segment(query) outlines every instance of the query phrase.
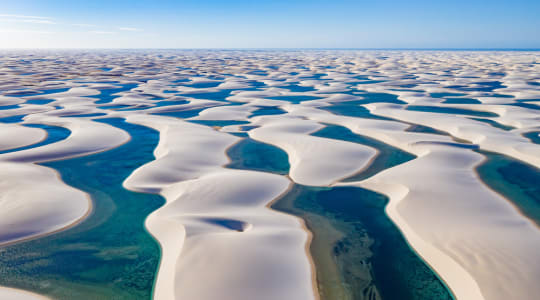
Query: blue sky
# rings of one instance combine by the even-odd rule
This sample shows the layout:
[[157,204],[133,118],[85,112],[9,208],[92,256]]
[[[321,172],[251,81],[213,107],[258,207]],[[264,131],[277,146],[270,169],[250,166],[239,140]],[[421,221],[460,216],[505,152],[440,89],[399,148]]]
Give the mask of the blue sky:
[[80,1],[70,0],[0,0],[0,48],[7,48],[540,48],[540,0],[516,0],[510,1],[490,0],[456,0],[452,1],[422,0],[399,1],[395,0],[327,0],[289,0],[249,1],[241,0],[219,1],[191,0],[187,1],[97,0]]

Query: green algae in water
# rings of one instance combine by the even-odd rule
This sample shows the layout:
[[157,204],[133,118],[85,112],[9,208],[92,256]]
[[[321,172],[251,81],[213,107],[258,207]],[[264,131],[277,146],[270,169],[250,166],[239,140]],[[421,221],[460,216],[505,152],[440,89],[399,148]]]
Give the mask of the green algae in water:
[[[314,234],[311,249],[317,268],[319,290],[323,300],[333,299],[453,299],[448,290],[433,272],[410,248],[398,229],[385,214],[384,209],[388,201],[386,197],[380,194],[356,187],[312,187],[295,185],[290,192],[274,204],[272,208],[299,216],[305,220],[308,227]],[[315,247],[331,248],[331,256],[339,271],[340,279],[326,278],[324,272],[333,267],[321,266],[320,261],[329,261],[327,253],[318,251]],[[328,231],[336,231],[340,233],[336,241],[325,242],[317,240],[319,236],[328,236]],[[336,290],[335,284],[340,284],[345,293]],[[328,223],[321,222],[320,218],[324,218]]]
[[130,142],[109,151],[88,156],[43,164],[59,171],[65,183],[91,194],[93,205],[93,213],[80,224],[64,231],[48,236],[0,248],[0,285],[24,289],[60,299],[151,299],[154,279],[159,264],[160,247],[144,228],[144,219],[165,202],[160,196],[132,192],[122,188],[122,181],[141,165],[154,159],[152,153],[158,142],[158,132],[144,127],[126,123],[119,119],[108,119],[101,121],[128,131],[133,138]]

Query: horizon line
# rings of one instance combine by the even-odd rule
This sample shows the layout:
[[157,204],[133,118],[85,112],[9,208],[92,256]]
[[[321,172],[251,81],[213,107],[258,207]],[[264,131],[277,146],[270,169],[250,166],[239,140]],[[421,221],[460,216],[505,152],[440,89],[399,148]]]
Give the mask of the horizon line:
[[371,50],[404,51],[540,51],[540,48],[519,48],[503,47],[499,48],[495,47],[477,47],[479,48],[471,47],[422,47],[374,47],[370,48],[342,47],[279,47],[197,47],[193,48],[173,47],[164,47],[166,48],[152,47],[147,48],[141,47],[116,47],[108,48],[96,47],[94,48],[82,47],[19,47],[21,48],[0,47],[0,51],[5,50],[230,50],[310,50],[362,50],[367,51]]

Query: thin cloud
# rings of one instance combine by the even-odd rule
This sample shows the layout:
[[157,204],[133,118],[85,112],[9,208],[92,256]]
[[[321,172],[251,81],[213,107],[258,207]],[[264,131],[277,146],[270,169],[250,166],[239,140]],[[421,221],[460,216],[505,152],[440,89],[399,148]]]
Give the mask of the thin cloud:
[[33,30],[15,29],[0,29],[0,32],[3,33],[18,33],[37,34],[54,34],[54,32],[37,30]]
[[47,19],[23,19],[19,20],[15,20],[15,21],[28,23],[43,24],[57,24],[57,23]]
[[142,30],[137,28],[131,27],[119,27],[118,30],[125,31],[142,31]]
[[71,24],[72,26],[83,27],[97,27],[97,25],[89,24]]
[[96,34],[114,34],[117,32],[109,31],[89,31],[89,33]]
[[9,14],[0,14],[0,17],[9,18],[13,18],[30,19],[53,19],[49,17],[37,16],[29,16],[25,15]]
[[6,14],[0,14],[0,21],[3,22],[20,22],[24,23],[45,24],[56,24],[58,23],[54,22],[52,18],[39,16],[28,16],[24,15]]

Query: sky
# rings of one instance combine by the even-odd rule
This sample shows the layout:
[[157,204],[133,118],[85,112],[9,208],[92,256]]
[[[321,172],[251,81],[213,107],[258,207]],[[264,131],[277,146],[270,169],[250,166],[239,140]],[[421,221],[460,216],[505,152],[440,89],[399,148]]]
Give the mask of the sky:
[[214,0],[90,0],[86,1],[68,0],[0,0],[0,48],[540,48],[540,0],[407,0],[266,0],[230,0],[226,1]]

